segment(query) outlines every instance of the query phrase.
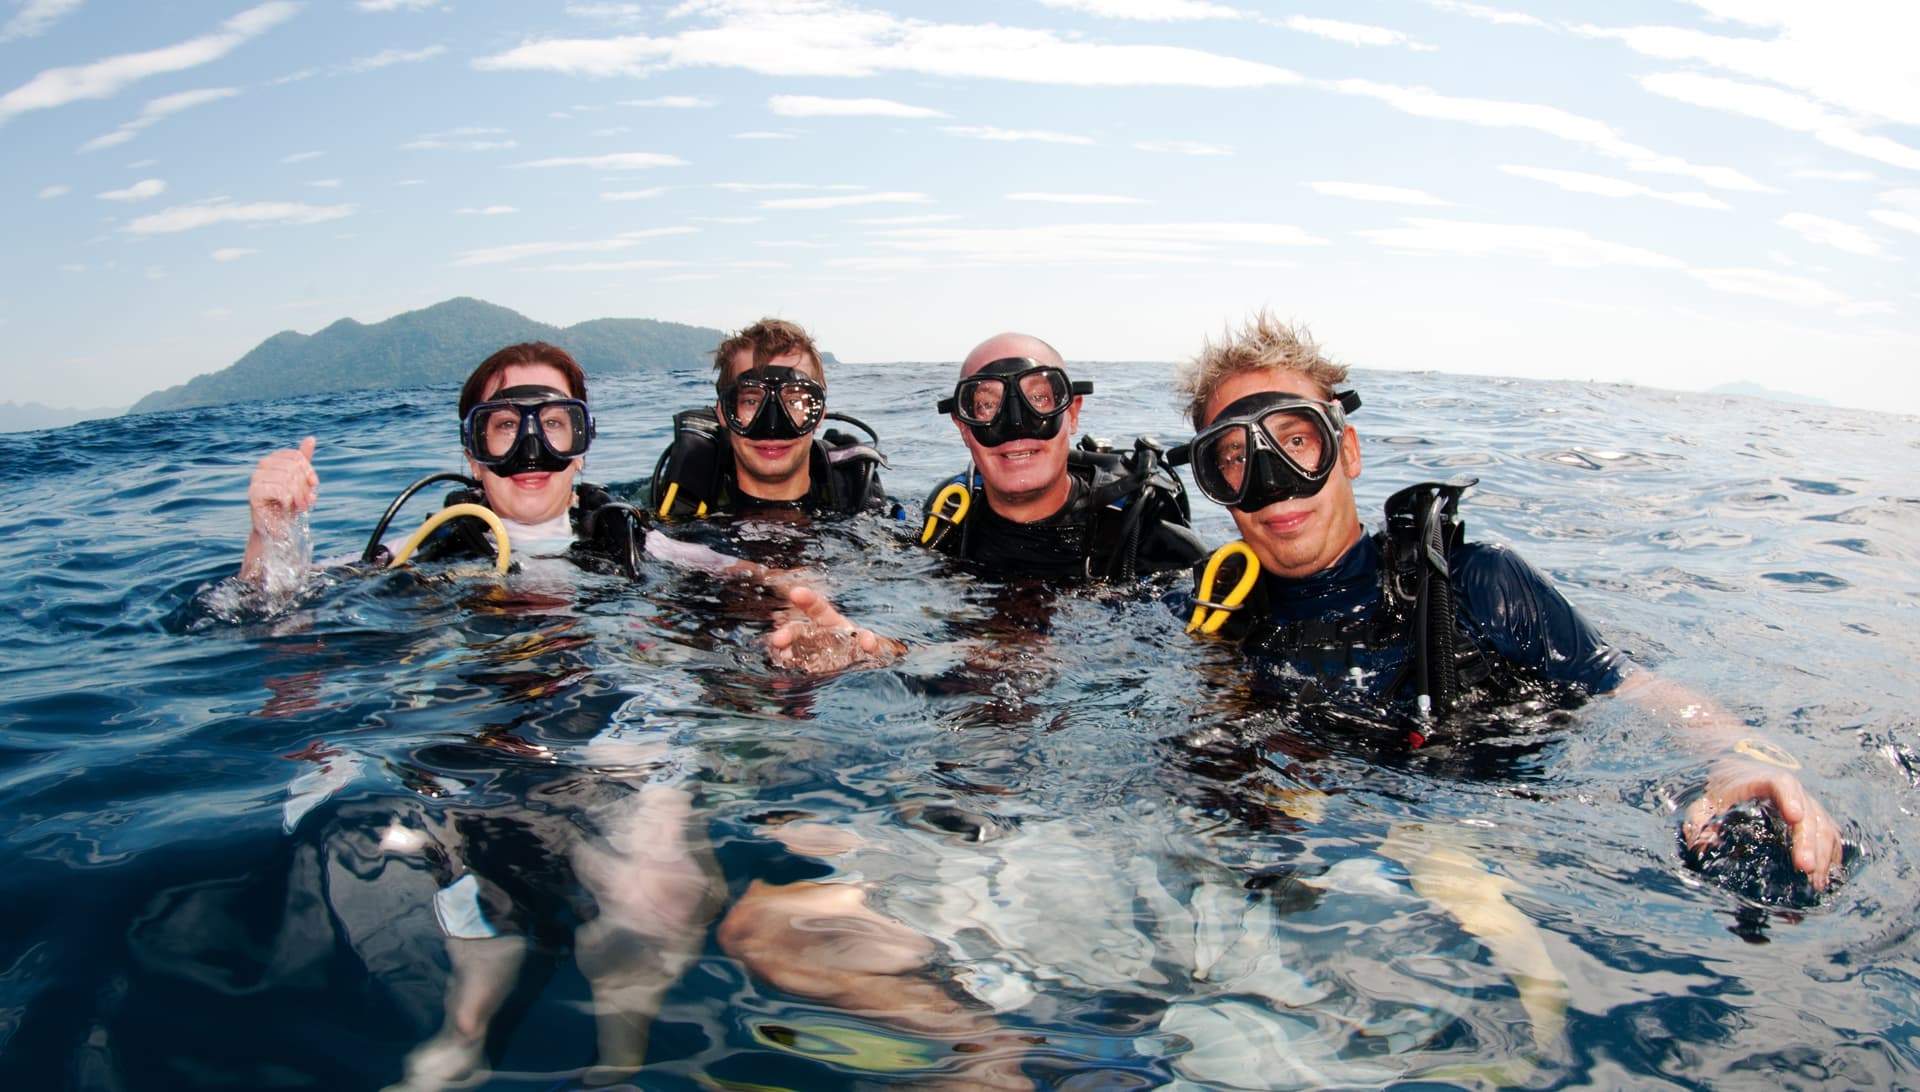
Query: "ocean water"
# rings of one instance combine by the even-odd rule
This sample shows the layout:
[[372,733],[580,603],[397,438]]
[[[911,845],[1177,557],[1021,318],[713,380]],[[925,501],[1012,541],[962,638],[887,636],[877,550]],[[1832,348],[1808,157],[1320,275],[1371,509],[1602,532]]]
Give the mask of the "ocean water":
[[[380,1089],[440,1025],[449,965],[434,893],[462,870],[523,884],[532,955],[514,973],[476,1088],[575,1088],[597,1056],[589,987],[574,950],[596,900],[568,862],[608,837],[600,804],[648,785],[686,788],[731,898],[752,878],[862,883],[873,905],[937,941],[942,976],[989,1004],[1036,1085],[1080,1089],[1434,1085],[1548,1087],[1920,1087],[1920,738],[1911,652],[1920,633],[1920,420],[1881,414],[1612,386],[1359,371],[1363,515],[1402,483],[1467,473],[1481,480],[1463,506],[1471,536],[1515,546],[1643,664],[1714,698],[1791,751],[1852,842],[1845,881],[1822,897],[1780,881],[1759,838],[1752,868],[1689,869],[1675,831],[1705,767],[1671,727],[1605,698],[1570,711],[1524,716],[1490,742],[1383,760],[1247,700],[1229,656],[1186,638],[1158,601],[1109,594],[1052,596],[955,577],[877,518],[803,534],[775,524],[742,528],[729,548],[817,573],[851,615],[914,646],[893,666],[806,680],[768,665],[769,601],[656,563],[639,583],[550,563],[504,579],[443,570],[316,578],[268,603],[236,594],[248,471],[266,450],[317,435],[322,500],[310,523],[315,557],[356,556],[389,499],[421,475],[459,468],[451,389],[364,393],[98,421],[5,437],[0,467],[0,1087],[11,1089]],[[707,932],[655,1021],[640,1088],[924,1088],[957,1063],[937,1037],[823,1007],[754,979]],[[847,365],[832,376],[832,404],[882,435],[888,487],[910,507],[965,459],[958,439],[932,410],[950,366]],[[705,375],[598,382],[590,480],[628,484],[649,475],[675,410],[704,400]],[[1181,438],[1164,365],[1093,365],[1083,432]],[[861,847],[822,864],[778,850],[772,833],[799,822]],[[1211,543],[1231,537],[1225,514],[1196,496],[1196,523]],[[431,492],[402,512],[406,528],[438,502]]]

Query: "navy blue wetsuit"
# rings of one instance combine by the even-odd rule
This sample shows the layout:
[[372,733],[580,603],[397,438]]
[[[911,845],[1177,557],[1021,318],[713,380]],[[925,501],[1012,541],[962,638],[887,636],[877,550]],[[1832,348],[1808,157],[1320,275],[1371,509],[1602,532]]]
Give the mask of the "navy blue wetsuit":
[[[1377,700],[1400,696],[1387,693],[1402,676],[1414,649],[1409,627],[1389,625],[1381,594],[1382,549],[1376,536],[1365,536],[1336,563],[1314,576],[1292,580],[1263,572],[1246,604],[1226,632],[1240,639],[1261,677],[1275,682],[1313,680],[1324,690]],[[1632,669],[1630,660],[1610,646],[1544,575],[1505,547],[1467,542],[1450,554],[1449,566],[1461,631],[1491,662],[1493,683],[1542,682],[1589,694],[1614,690]]]

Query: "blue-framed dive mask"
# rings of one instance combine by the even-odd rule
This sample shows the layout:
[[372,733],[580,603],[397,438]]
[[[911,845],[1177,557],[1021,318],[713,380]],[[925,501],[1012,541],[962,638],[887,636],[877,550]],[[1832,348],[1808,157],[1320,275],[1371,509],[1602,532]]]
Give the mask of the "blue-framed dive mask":
[[504,388],[471,408],[462,422],[462,444],[468,455],[480,466],[502,477],[531,472],[557,473],[586,452],[597,428],[585,403],[551,387],[533,385]]
[[1071,382],[1064,369],[1025,358],[1003,358],[989,363],[957,383],[953,396],[938,401],[937,412],[951,415],[967,426],[981,446],[996,447],[1017,439],[1051,440],[1058,434],[1066,412],[1075,397],[1093,392],[1091,381]]
[[1355,391],[1340,392],[1329,402],[1273,391],[1251,394],[1228,405],[1206,429],[1168,454],[1170,464],[1190,463],[1196,487],[1214,502],[1250,513],[1280,501],[1313,495],[1321,489],[1339,459],[1341,442],[1347,428],[1345,414],[1358,408],[1361,400]]
[[745,373],[721,390],[718,400],[723,420],[730,431],[751,440],[790,440],[806,436],[819,426],[825,412],[825,390],[822,385],[796,369],[786,366],[771,366]]

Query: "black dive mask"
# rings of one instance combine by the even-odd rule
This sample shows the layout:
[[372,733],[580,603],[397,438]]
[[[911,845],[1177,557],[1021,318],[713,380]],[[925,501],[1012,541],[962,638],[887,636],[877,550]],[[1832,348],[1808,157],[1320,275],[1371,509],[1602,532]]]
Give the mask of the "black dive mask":
[[1093,392],[1091,381],[1071,382],[1064,369],[1025,358],[1005,358],[991,362],[957,383],[953,396],[938,401],[937,411],[953,416],[968,427],[981,446],[996,447],[1018,439],[1050,440],[1058,435],[1065,414],[1075,396]]
[[796,369],[786,366],[772,366],[743,374],[720,392],[719,402],[724,422],[731,431],[750,440],[788,440],[803,437],[817,428],[825,412],[825,391],[823,386]]
[[1189,443],[1176,448],[1167,456],[1170,464],[1190,463],[1197,488],[1214,502],[1251,513],[1274,503],[1318,493],[1339,459],[1340,445],[1346,429],[1345,414],[1358,408],[1361,400],[1355,391],[1340,392],[1331,403],[1269,390],[1249,395],[1230,404]]
[[531,472],[555,473],[567,469],[572,460],[586,453],[596,427],[585,403],[549,387],[532,385],[503,388],[489,399],[473,406],[462,421],[462,444],[468,455],[479,465],[502,477]]

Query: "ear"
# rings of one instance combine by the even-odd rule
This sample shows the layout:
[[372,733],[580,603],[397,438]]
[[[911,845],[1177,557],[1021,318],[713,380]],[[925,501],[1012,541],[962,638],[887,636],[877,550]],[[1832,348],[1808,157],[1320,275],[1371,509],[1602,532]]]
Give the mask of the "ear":
[[1341,441],[1341,461],[1344,471],[1349,479],[1356,479],[1361,475],[1362,465],[1361,450],[1356,431],[1349,425],[1344,431]]

